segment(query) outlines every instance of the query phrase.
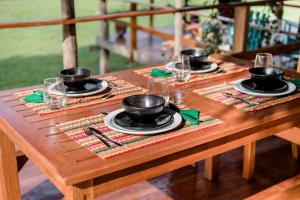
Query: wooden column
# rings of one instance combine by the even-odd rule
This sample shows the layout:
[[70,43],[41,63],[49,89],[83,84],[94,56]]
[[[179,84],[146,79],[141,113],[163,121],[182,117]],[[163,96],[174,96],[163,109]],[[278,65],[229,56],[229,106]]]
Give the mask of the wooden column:
[[[76,28],[76,24],[69,24],[67,25],[63,25],[63,43],[62,47],[63,51],[63,62],[64,68],[69,68],[76,67],[78,66],[77,49]],[[61,0],[62,16],[64,18],[70,19],[75,17],[74,0]]]
[[[100,49],[99,62],[99,68],[100,74],[103,74],[107,72],[109,68],[109,50],[102,48]],[[103,20],[101,21],[100,22],[100,41],[108,41],[109,39],[109,24],[108,20]],[[105,0],[100,0],[99,10],[99,14],[102,15],[106,14],[107,12],[107,1]]]
[[244,145],[244,150],[243,167],[243,177],[248,180],[252,179],[254,176],[255,160],[256,146],[256,142],[254,142]]
[[[130,62],[134,62],[134,56],[136,52],[137,46],[137,17],[131,17],[130,26],[131,30],[130,31],[130,58],[129,56]],[[137,10],[137,4],[135,3],[130,3],[130,8],[131,12],[133,12]]]
[[298,64],[297,68],[297,72],[300,73],[300,51],[299,51]]
[[235,7],[234,14],[234,36],[233,49],[233,53],[242,52],[244,52],[247,48],[248,37],[249,21],[249,7],[245,6],[241,6],[239,7]]
[[[175,13],[175,23],[174,21],[175,29],[175,39],[174,37],[175,44],[174,51],[174,55],[179,55],[182,48],[181,41],[181,37],[182,39],[183,32],[182,28],[183,24],[182,14],[178,12],[179,13]],[[176,8],[181,8],[182,6],[182,0],[176,0]]]
[[217,156],[210,157],[206,159],[205,160],[204,173],[204,177],[209,180],[217,180],[219,177],[219,155],[215,155]]
[[[149,26],[152,30],[153,29],[154,23],[154,15],[150,15],[149,18]],[[149,34],[149,43],[152,44],[153,40],[153,35],[151,34]],[[150,3],[153,4],[154,4],[154,0],[150,0]],[[151,7],[150,10],[153,10],[153,7]]]
[[0,129],[0,187],[0,199],[3,200],[17,200],[21,199],[21,195],[20,191],[19,180],[17,164],[15,151],[15,147],[14,145],[6,135]]

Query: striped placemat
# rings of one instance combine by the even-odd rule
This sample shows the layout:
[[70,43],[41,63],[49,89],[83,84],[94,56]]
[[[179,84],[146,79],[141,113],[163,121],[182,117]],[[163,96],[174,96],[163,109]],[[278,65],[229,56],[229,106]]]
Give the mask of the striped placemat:
[[[217,73],[217,71],[215,71],[207,73],[195,74],[191,74],[190,80],[185,82],[176,82],[174,78],[175,77],[168,77],[168,81],[170,85],[177,86],[193,83],[204,80],[212,78],[221,77],[225,75],[237,73],[250,69],[248,67],[244,67],[231,62],[225,62],[219,65],[219,69],[222,69],[226,71],[225,73]],[[156,67],[153,67],[145,69],[135,70],[134,72],[147,78],[150,76],[151,70],[155,68],[162,69],[166,70],[165,66],[160,66]]]
[[[220,120],[207,115],[201,113],[200,119],[201,121],[200,125],[196,126],[188,122],[179,130],[174,131],[152,136],[141,136],[124,134],[110,129],[106,127],[103,121],[104,115],[101,114],[64,123],[58,124],[57,127],[62,131],[70,138],[93,153],[102,158],[105,159],[113,157],[133,151],[160,143],[169,140],[183,136],[186,136],[191,133],[197,131],[197,134],[204,134],[204,131],[201,130],[214,126],[218,125],[222,123]],[[126,145],[122,146],[114,146],[110,148],[106,147],[99,139],[94,136],[87,136],[83,131],[83,127],[93,127],[99,130],[110,138],[119,142]]]
[[29,103],[22,100],[22,98],[26,96],[31,94],[34,90],[30,90],[16,93],[14,94],[21,100],[19,101],[23,101],[25,106],[32,109],[40,115],[43,115],[73,109],[83,107],[99,104],[106,102],[122,99],[125,97],[136,94],[140,94],[145,93],[146,90],[144,88],[138,87],[126,81],[117,78],[113,76],[108,76],[103,78],[101,78],[112,83],[114,83],[117,87],[117,89],[112,89],[112,95],[115,95],[114,96],[108,99],[99,99],[100,94],[92,95],[92,96],[73,98],[67,98],[66,105],[66,106],[60,109],[52,110],[48,108],[45,104],[41,103]]
[[[280,97],[257,97],[242,93],[234,89],[231,83],[223,83],[225,84],[221,84],[210,87],[206,87],[208,88],[194,90],[194,93],[207,97],[215,101],[228,105],[232,105],[237,108],[241,109],[245,111],[255,111],[264,109],[296,99],[300,97],[300,93],[299,92],[291,94],[291,95]],[[258,105],[250,105],[239,100],[234,98],[228,97],[224,93],[229,93],[242,98],[245,99],[253,101],[258,103]]]

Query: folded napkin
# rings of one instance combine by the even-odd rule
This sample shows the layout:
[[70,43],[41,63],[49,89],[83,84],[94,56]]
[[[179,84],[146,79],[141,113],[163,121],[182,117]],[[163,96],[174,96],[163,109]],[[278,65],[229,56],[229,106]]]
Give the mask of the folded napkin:
[[294,80],[288,80],[291,82],[295,84],[297,89],[300,89],[300,79],[296,79]]
[[42,103],[44,102],[43,98],[44,92],[41,90],[35,90],[37,91],[33,91],[33,93],[23,98],[24,101],[27,102],[38,103]]
[[199,119],[200,115],[200,111],[193,109],[189,109],[191,110],[182,110],[180,111],[180,115],[182,116],[184,120],[188,121],[195,125],[199,125],[200,123]]
[[155,68],[153,69],[152,70],[150,75],[154,77],[168,77],[172,76],[172,73],[168,71],[160,69]]

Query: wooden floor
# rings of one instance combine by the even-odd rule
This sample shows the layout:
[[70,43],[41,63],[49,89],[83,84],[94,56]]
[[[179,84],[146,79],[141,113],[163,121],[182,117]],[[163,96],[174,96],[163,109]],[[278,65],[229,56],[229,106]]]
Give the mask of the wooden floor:
[[[237,149],[221,155],[220,180],[217,182],[211,182],[203,179],[203,162],[199,162],[196,168],[189,166],[180,169],[153,179],[148,182],[144,182],[136,184],[102,196],[97,198],[99,200],[130,200],[134,199],[145,200],[183,200],[201,199],[226,200],[243,199],[284,180],[300,173],[300,162],[292,159],[290,152],[290,144],[278,138],[273,137],[265,140],[258,143],[257,147],[255,180],[248,182],[241,177],[242,161],[242,149]],[[28,200],[51,200],[62,199],[63,195],[29,162],[20,173],[21,181],[20,179],[23,199]]]

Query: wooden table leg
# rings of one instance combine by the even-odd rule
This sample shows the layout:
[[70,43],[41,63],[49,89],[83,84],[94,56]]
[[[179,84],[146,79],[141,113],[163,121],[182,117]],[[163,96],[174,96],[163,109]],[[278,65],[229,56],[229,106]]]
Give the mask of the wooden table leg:
[[204,173],[204,177],[209,180],[217,180],[219,177],[219,155],[218,155],[205,159]]
[[248,180],[252,179],[254,175],[255,160],[256,146],[256,142],[254,142],[244,145],[244,150],[243,167],[243,177]]
[[296,159],[298,159],[299,155],[298,145],[295,143],[291,142],[292,157]]
[[94,200],[94,191],[93,182],[92,180],[80,184],[68,186],[66,187],[65,196],[65,200]]
[[21,199],[18,171],[16,157],[15,150],[15,146],[10,140],[3,132],[4,131],[0,130],[0,187],[0,199],[5,200],[16,200]]

